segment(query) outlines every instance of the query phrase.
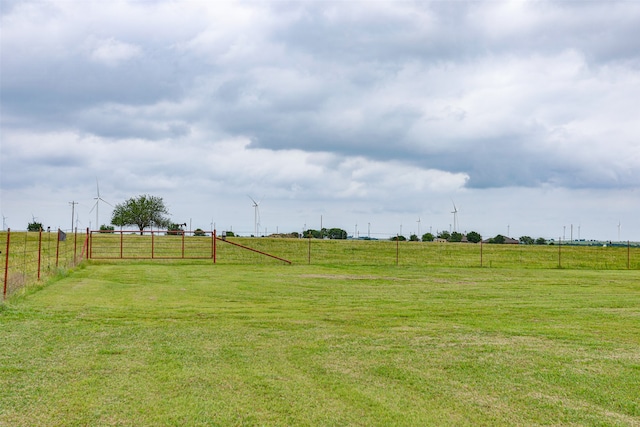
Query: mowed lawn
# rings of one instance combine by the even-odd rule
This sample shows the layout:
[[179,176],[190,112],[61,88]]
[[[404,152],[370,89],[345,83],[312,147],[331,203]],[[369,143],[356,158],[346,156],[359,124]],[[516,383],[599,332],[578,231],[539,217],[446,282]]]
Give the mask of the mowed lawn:
[[210,262],[94,262],[0,307],[0,426],[76,426],[377,425],[640,425],[640,272],[636,270],[597,271],[466,268],[451,269],[385,266],[243,265],[214,265]]

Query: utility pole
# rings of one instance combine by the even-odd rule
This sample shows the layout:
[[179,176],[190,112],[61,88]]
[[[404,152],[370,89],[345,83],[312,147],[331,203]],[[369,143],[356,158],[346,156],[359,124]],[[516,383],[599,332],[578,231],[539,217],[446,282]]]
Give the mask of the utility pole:
[[71,228],[71,232],[73,232],[74,226],[75,209],[75,205],[79,203],[77,202],[73,201],[68,203],[72,206],[72,215]]

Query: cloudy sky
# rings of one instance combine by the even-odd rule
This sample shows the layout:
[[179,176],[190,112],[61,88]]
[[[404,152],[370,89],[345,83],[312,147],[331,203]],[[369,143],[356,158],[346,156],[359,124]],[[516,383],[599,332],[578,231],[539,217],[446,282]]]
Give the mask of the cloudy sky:
[[[72,202],[76,202],[74,225],[96,228],[96,180],[103,200],[113,205],[143,193],[163,197],[175,222],[186,222],[194,228],[229,230],[246,235],[254,233],[254,210],[249,196],[260,202],[260,233],[286,232],[325,226],[374,237],[453,229],[455,204],[459,231],[476,231],[488,238],[497,234],[553,238],[574,238],[640,241],[640,1],[523,0],[465,1],[143,1],[1,0],[1,207],[4,226],[20,231],[35,217],[44,226],[72,228]],[[98,223],[109,224],[112,207],[101,202]]]

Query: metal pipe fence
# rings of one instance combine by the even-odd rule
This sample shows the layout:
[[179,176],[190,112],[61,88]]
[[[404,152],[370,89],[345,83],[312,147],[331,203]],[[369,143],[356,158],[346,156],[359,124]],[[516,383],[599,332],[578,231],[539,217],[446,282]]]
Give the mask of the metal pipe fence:
[[[640,269],[640,247],[627,245],[611,246],[580,246],[560,244],[546,245],[525,245],[419,242],[379,240],[340,240],[233,237],[228,240],[290,260],[293,264],[332,265],[410,266],[429,267],[473,268],[564,269],[607,270]],[[230,247],[218,245],[218,264],[274,263],[273,260]]]
[[[127,231],[104,232],[89,231],[89,259],[212,259],[213,263],[234,264],[275,263],[357,265],[405,265],[443,267],[530,268],[607,269],[640,269],[640,247],[627,244],[589,246],[568,244],[560,240],[548,245],[527,245],[420,242],[393,240],[338,240],[298,238],[242,237],[219,237],[215,231],[199,231],[199,236],[191,231],[158,231],[137,232]],[[232,245],[218,244],[222,239]]]
[[130,231],[91,231],[87,230],[89,252],[88,259],[211,259],[215,260],[216,232],[172,230],[165,230],[134,232]]

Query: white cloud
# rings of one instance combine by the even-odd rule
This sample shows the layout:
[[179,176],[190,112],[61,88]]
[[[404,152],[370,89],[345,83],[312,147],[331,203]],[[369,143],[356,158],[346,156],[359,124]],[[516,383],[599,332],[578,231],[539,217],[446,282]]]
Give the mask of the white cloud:
[[129,60],[138,56],[142,53],[142,49],[138,46],[120,41],[113,38],[101,39],[90,38],[85,44],[90,59],[95,62],[111,67],[115,67]]

